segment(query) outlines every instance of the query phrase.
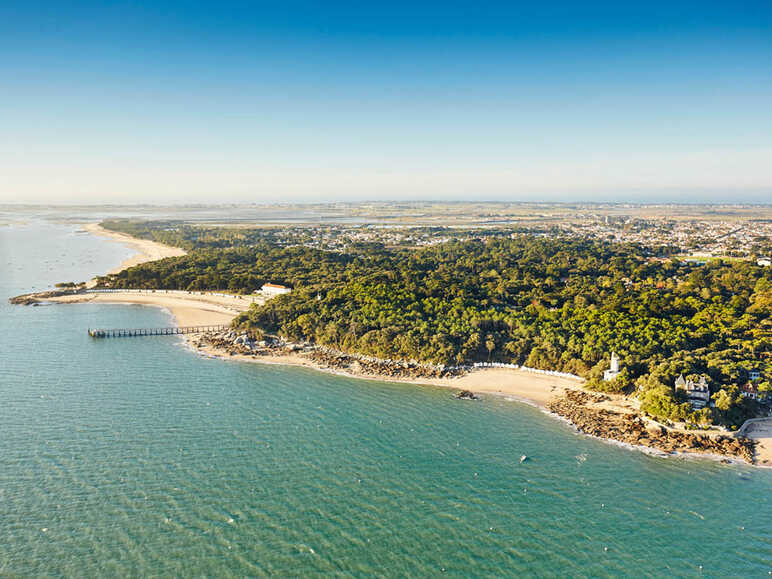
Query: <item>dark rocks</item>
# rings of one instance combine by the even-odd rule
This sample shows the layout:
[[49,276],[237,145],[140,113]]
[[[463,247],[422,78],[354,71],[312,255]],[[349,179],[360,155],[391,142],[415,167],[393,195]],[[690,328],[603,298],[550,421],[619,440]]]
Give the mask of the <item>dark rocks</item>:
[[466,400],[478,400],[481,398],[474,393],[468,390],[462,390],[455,394],[455,399]]
[[364,375],[392,379],[440,378],[462,375],[463,371],[459,369],[407,361],[382,359],[366,356],[352,355],[324,348],[316,348],[309,352],[308,357],[320,366],[331,369],[351,372]]
[[712,436],[680,432],[645,424],[641,417],[635,414],[618,412],[588,406],[609,397],[580,391],[572,391],[568,390],[563,397],[550,401],[547,406],[549,410],[569,420],[580,432],[601,438],[657,449],[667,453],[684,452],[708,453],[742,458],[749,463],[753,463],[754,441],[746,438],[732,438],[725,436]]
[[194,344],[199,347],[205,345],[210,346],[229,354],[241,354],[257,356],[281,356],[290,354],[306,358],[322,368],[378,378],[395,379],[440,378],[458,376],[464,373],[462,369],[408,361],[390,360],[345,353],[328,348],[316,346],[306,343],[288,343],[275,336],[267,336],[260,340],[254,340],[249,335],[232,330],[205,334]]
[[55,290],[24,294],[10,298],[9,299],[9,303],[16,305],[35,305],[50,298],[84,293],[84,289],[80,288],[75,288],[77,289]]

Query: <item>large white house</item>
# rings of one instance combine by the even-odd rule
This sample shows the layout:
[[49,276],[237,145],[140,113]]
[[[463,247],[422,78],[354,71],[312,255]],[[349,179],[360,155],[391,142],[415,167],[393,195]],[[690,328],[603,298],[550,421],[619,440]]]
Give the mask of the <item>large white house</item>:
[[710,402],[710,390],[704,375],[700,377],[699,381],[686,380],[681,373],[675,382],[675,389],[678,390],[680,389],[686,392],[688,399],[692,406],[696,409],[704,408]]
[[261,291],[265,294],[271,296],[275,296],[289,293],[291,292],[291,288],[282,285],[270,283],[267,283],[262,286]]

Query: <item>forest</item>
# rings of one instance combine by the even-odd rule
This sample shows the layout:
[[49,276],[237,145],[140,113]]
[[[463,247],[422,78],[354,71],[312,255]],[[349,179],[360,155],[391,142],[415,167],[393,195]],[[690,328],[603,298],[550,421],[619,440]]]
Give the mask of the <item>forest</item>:
[[[277,333],[290,340],[305,340],[353,353],[458,366],[478,361],[502,361],[578,374],[595,390],[636,392],[644,411],[660,419],[681,420],[697,424],[716,422],[734,426],[757,412],[756,402],[741,396],[739,386],[747,381],[749,370],[761,370],[760,391],[769,391],[772,368],[772,270],[747,261],[712,260],[702,265],[669,257],[659,250],[638,245],[515,234],[508,237],[454,241],[413,249],[387,249],[381,244],[358,244],[356,251],[332,252],[301,245],[277,246],[267,233],[243,232],[247,241],[235,240],[229,229],[219,241],[217,231],[208,231],[203,241],[179,229],[149,235],[191,249],[188,255],[144,264],[99,280],[106,287],[211,290],[251,293],[267,281],[291,286],[294,290],[240,316],[234,323],[249,331]],[[679,374],[707,376],[715,406],[696,411],[672,385]],[[622,373],[608,383],[600,378],[613,350],[621,357]]]

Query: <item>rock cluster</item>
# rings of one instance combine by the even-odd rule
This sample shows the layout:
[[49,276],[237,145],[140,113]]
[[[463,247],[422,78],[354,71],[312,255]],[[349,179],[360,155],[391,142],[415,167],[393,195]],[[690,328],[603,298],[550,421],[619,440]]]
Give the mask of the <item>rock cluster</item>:
[[462,390],[457,393],[453,396],[457,399],[466,400],[479,400],[479,396],[472,392],[468,390]]
[[82,289],[70,289],[68,290],[53,290],[34,293],[24,294],[9,298],[9,303],[16,305],[34,305],[49,298],[82,293]]
[[376,377],[413,379],[414,378],[440,378],[460,375],[464,370],[440,365],[423,364],[418,362],[381,359],[372,357],[348,354],[324,347],[315,346],[307,343],[297,343],[287,342],[275,336],[268,336],[261,340],[254,339],[246,333],[229,330],[229,331],[204,334],[194,343],[199,347],[206,345],[211,346],[230,355],[242,354],[260,356],[279,356],[289,354],[298,354],[308,359],[321,368],[348,372]]
[[547,406],[549,410],[569,420],[580,432],[590,435],[636,445],[654,448],[668,453],[681,452],[696,452],[738,457],[752,463],[754,454],[754,441],[746,438],[734,438],[726,436],[712,436],[674,431],[661,427],[648,427],[637,414],[615,412],[607,409],[589,407],[588,404],[604,401],[605,396],[579,391],[568,390],[564,396],[550,401]]
[[374,357],[352,355],[325,348],[316,348],[307,356],[321,367],[337,370],[354,372],[354,373],[394,379],[437,378],[451,377],[460,375],[464,370],[438,365],[421,364],[417,362],[372,358]]
[[268,355],[277,355],[295,351],[301,351],[305,348],[296,344],[287,343],[274,338],[269,338],[258,340],[252,337],[247,333],[230,330],[221,332],[212,332],[204,334],[194,342],[197,347],[211,346],[230,355],[243,354]]

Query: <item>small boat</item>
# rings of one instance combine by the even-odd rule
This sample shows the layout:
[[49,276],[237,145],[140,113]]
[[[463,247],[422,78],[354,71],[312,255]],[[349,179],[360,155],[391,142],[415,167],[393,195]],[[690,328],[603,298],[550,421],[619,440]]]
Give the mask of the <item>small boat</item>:
[[520,463],[522,463],[526,461],[528,457],[526,455],[522,455],[520,459]]

